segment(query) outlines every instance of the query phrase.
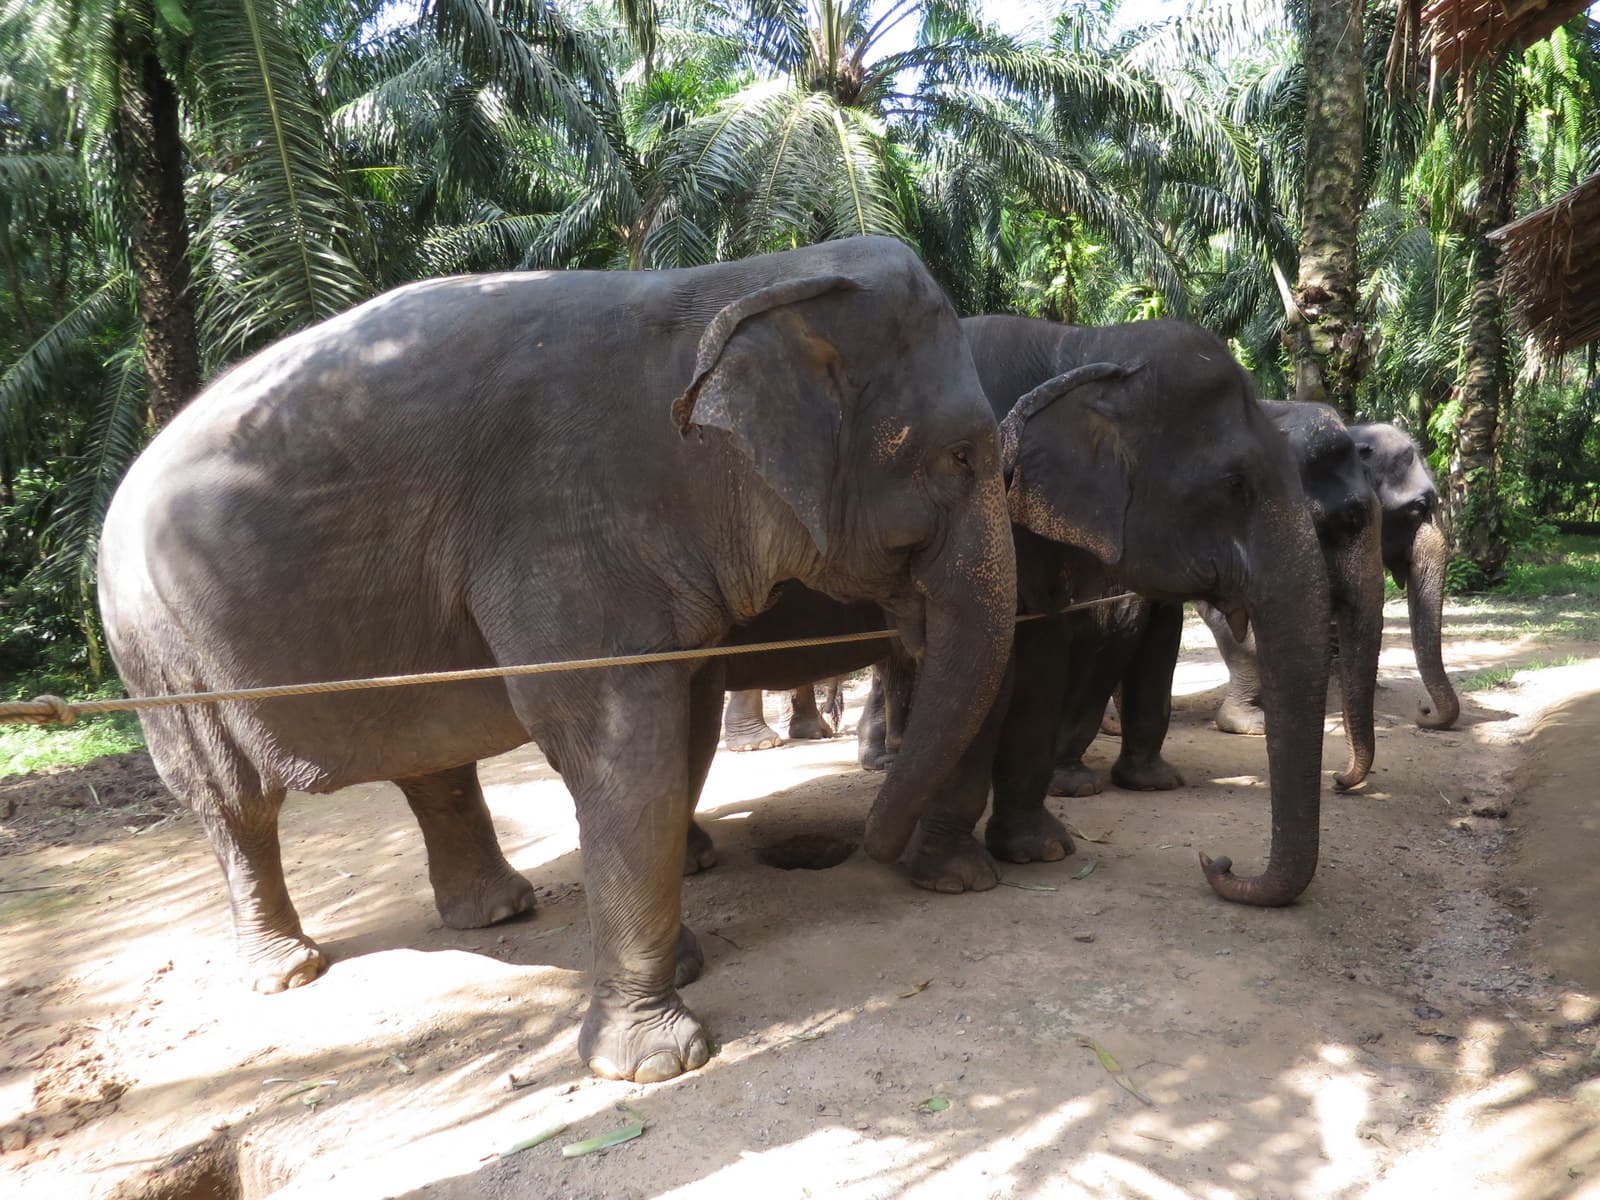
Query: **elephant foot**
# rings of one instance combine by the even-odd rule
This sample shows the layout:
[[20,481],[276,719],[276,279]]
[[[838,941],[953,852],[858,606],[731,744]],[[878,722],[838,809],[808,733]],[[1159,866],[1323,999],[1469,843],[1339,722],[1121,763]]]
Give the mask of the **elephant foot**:
[[662,998],[627,1000],[610,991],[596,990],[585,1016],[579,1039],[579,1056],[594,1074],[603,1078],[643,1083],[661,1082],[704,1065],[710,1059],[710,1043],[704,1029],[674,991]]
[[724,745],[727,750],[735,752],[748,752],[775,748],[783,745],[783,738],[763,722],[754,725],[726,732]]
[[445,925],[460,930],[478,928],[506,921],[534,911],[536,900],[534,889],[526,879],[507,866],[487,883],[461,882],[435,882],[434,889],[437,908]]
[[1049,795],[1069,797],[1085,797],[1099,794],[1105,790],[1106,780],[1103,774],[1080,762],[1069,765],[1058,765],[1054,770],[1048,790]]
[[791,740],[820,740],[832,738],[836,733],[827,720],[819,714],[806,714],[791,719],[787,731],[787,737]]
[[999,875],[995,862],[987,851],[971,835],[963,834],[958,838],[929,845],[919,838],[908,855],[907,864],[911,881],[919,887],[947,894],[990,890],[999,884]]
[[880,772],[887,770],[895,757],[893,753],[885,751],[863,753],[859,758],[859,762],[862,768],[869,771]]
[[1229,733],[1260,736],[1265,734],[1265,721],[1264,712],[1259,705],[1251,702],[1228,698],[1223,701],[1216,714],[1215,723],[1218,729]]
[[985,831],[985,844],[996,859],[1019,864],[1041,861],[1058,861],[1075,852],[1075,846],[1063,823],[1041,805],[1025,813],[1002,816],[998,813],[991,816]]
[[1184,780],[1180,772],[1163,758],[1158,756],[1153,762],[1132,762],[1119,757],[1111,771],[1111,780],[1118,787],[1126,790],[1147,791],[1171,790],[1184,786]]
[[686,877],[714,867],[718,860],[714,844],[709,834],[694,820],[689,823],[683,872]]
[[705,962],[704,957],[698,938],[687,925],[680,925],[680,931],[675,953],[675,967],[674,988],[681,988],[695,981],[703,973]]
[[1100,732],[1111,737],[1122,737],[1122,726],[1120,718],[1115,714],[1113,709],[1109,708],[1102,717],[1100,725]]
[[310,983],[326,971],[330,962],[316,944],[302,935],[276,937],[255,944],[248,954],[246,968],[253,991],[266,994],[277,993]]

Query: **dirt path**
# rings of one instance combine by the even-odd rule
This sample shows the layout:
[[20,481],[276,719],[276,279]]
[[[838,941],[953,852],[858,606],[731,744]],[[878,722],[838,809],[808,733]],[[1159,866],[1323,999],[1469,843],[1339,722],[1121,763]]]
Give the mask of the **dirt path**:
[[[828,872],[780,871],[757,860],[760,849],[801,832],[854,840],[878,779],[855,770],[849,739],[718,759],[702,808],[722,865],[685,883],[686,917],[700,934],[709,968],[684,994],[721,1045],[710,1067],[650,1089],[589,1079],[574,1058],[588,943],[570,802],[552,770],[527,750],[485,764],[484,782],[509,859],[539,887],[535,920],[467,934],[442,929],[432,908],[419,837],[397,792],[378,786],[290,802],[282,831],[290,883],[305,922],[336,960],[324,980],[280,997],[253,997],[237,983],[219,874],[190,815],[87,821],[0,859],[0,1165],[8,1197],[107,1196],[178,1148],[212,1141],[171,1179],[239,1168],[239,1194],[450,1197],[1139,1197],[1153,1200],[1316,1197],[1600,1197],[1600,983],[1595,929],[1600,662],[1594,648],[1462,637],[1448,647],[1457,674],[1575,651],[1588,659],[1468,696],[1458,731],[1424,734],[1409,719],[1418,694],[1400,605],[1391,605],[1379,705],[1379,765],[1364,793],[1326,796],[1322,870],[1303,902],[1283,911],[1246,910],[1213,899],[1195,863],[1198,849],[1259,865],[1267,837],[1264,743],[1219,734],[1207,724],[1221,672],[1198,627],[1188,631],[1169,755],[1192,784],[1181,791],[1052,802],[1090,841],[1066,862],[1006,870],[1014,886],[956,899],[922,893],[857,853]],[[644,1136],[601,1155],[566,1160],[559,1147],[629,1122],[625,1101],[646,1117]],[[571,1128],[547,1144],[501,1159],[496,1152],[559,1123]],[[1342,761],[1342,735],[1330,720],[1324,765]],[[1100,738],[1090,760],[1108,766],[1116,742]],[[165,1184],[126,1194],[182,1195]]]

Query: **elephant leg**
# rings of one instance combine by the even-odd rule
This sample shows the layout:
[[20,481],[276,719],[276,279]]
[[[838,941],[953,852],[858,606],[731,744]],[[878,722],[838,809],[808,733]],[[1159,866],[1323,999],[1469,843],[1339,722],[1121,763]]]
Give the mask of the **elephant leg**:
[[[993,765],[993,811],[985,831],[985,843],[996,859],[1017,863],[1060,860],[1075,850],[1065,826],[1046,808],[1045,797],[1052,781],[1055,741],[1061,725],[1065,695],[1060,672],[1071,667],[1065,622],[1048,620],[1017,627],[1013,696],[1000,731]],[[1085,707],[1091,739],[1115,680],[1106,683],[1097,703]]]
[[590,703],[565,706],[589,719],[571,719],[545,735],[558,744],[567,783],[575,798],[591,932],[593,990],[578,1039],[580,1057],[597,1076],[654,1083],[702,1066],[710,1056],[708,1036],[676,992],[675,982],[682,959],[681,880],[690,805],[691,669],[678,664],[608,671],[591,683]]
[[[717,857],[712,838],[702,827],[694,815],[717,748],[722,705],[724,671],[717,665],[709,662],[696,673],[691,684],[689,730],[689,767],[690,801],[683,875],[692,875],[717,865]],[[679,985],[689,980],[680,978]]]
[[826,682],[826,696],[820,712],[835,731],[839,731],[843,719],[844,707],[843,691],[844,687],[844,677],[835,675]]
[[791,713],[787,731],[788,738],[795,740],[819,740],[834,737],[834,730],[821,716],[816,703],[814,686],[809,683],[795,689],[792,694],[790,704]]
[[[1048,787],[1050,795],[1080,797],[1101,793],[1106,785],[1106,777],[1083,762],[1082,757],[1099,733],[1109,699],[1121,679],[1127,650],[1116,637],[1107,637],[1092,613],[1064,618],[1066,649],[1058,653],[1052,679],[1040,678],[1039,688],[1051,687],[1058,695],[1060,718],[1054,745],[1054,766]],[[1064,684],[1060,675],[1064,669],[1066,676]]]
[[906,856],[911,881],[921,888],[952,894],[993,889],[1000,881],[994,858],[974,837],[974,830],[988,802],[990,777],[1001,733],[1009,707],[1014,668],[1008,670],[996,701],[973,741],[928,804]]
[[278,818],[285,792],[280,790],[240,797],[224,795],[210,780],[168,778],[173,790],[199,817],[224,875],[229,897],[236,943],[253,991],[273,993],[309,983],[325,971],[329,961],[319,947],[304,934],[284,880],[278,832]]
[[1265,735],[1265,717],[1261,705],[1261,679],[1254,632],[1250,630],[1242,642],[1235,639],[1222,612],[1205,603],[1197,603],[1196,608],[1212,633],[1229,674],[1226,693],[1215,717],[1216,726],[1224,732],[1255,735]]
[[742,752],[774,748],[782,745],[783,740],[764,720],[763,693],[759,688],[733,692],[729,695],[723,721],[725,744],[730,751]]
[[873,683],[858,729],[858,754],[861,765],[868,770],[885,770],[899,749],[902,735],[909,717],[911,693],[915,683],[915,666],[909,659],[899,654],[894,654],[873,667]]
[[1122,718],[1123,736],[1121,752],[1110,773],[1114,785],[1131,790],[1169,790],[1184,785],[1180,774],[1160,753],[1170,725],[1172,681],[1182,640],[1183,604],[1152,603],[1134,654],[1124,675],[1119,708]]
[[534,888],[504,858],[480,786],[475,762],[444,771],[393,781],[404,794],[422,832],[436,905],[444,924],[454,929],[469,929],[494,924],[534,910]]

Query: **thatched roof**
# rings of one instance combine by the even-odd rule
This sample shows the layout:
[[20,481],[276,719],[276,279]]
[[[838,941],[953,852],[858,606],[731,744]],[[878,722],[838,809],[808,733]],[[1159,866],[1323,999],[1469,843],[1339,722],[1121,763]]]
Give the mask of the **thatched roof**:
[[1428,30],[1435,73],[1442,74],[1479,57],[1508,42],[1524,46],[1545,37],[1572,17],[1587,10],[1595,0],[1432,0],[1422,9],[1422,25]]
[[1600,339],[1600,177],[1599,173],[1551,203],[1489,235],[1502,245],[1501,285],[1519,321],[1552,357]]

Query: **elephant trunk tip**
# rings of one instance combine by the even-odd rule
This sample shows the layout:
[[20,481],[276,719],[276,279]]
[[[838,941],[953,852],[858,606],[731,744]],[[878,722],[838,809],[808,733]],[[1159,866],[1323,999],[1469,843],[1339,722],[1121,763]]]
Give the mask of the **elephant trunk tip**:
[[1271,864],[1262,875],[1251,878],[1237,877],[1232,872],[1232,860],[1226,856],[1210,857],[1201,852],[1200,862],[1208,884],[1218,896],[1228,901],[1258,907],[1284,907],[1296,900],[1309,884],[1316,868],[1287,877]]
[[879,863],[892,864],[900,858],[914,830],[917,818],[915,814],[904,814],[898,811],[882,812],[880,803],[869,815],[863,839],[863,848],[869,857]]
[[1431,700],[1419,701],[1415,723],[1421,728],[1432,730],[1448,730],[1454,727],[1460,712],[1459,701],[1452,696],[1448,704],[1437,705]]
[[1347,792],[1361,787],[1367,780],[1371,766],[1352,761],[1345,770],[1335,774],[1333,782],[1336,789],[1341,792]]

